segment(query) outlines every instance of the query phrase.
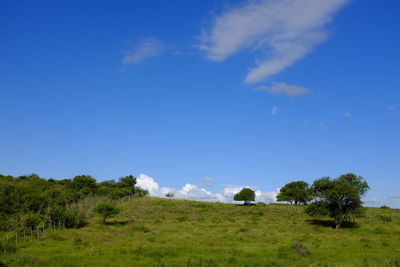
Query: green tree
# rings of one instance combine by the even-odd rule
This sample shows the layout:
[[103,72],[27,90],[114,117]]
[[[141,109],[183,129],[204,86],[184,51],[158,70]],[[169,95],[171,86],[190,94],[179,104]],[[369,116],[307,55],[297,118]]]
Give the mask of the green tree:
[[73,190],[77,193],[78,193],[78,197],[81,198],[88,195],[96,193],[95,192],[97,187],[95,179],[89,175],[80,175],[74,177],[71,184]]
[[284,187],[281,188],[279,193],[277,196],[277,200],[280,201],[284,201],[289,202],[292,204],[294,203],[295,205],[300,204],[307,204],[307,202],[311,200],[310,191],[310,189],[308,183],[303,181],[297,181],[286,184]]
[[334,179],[327,177],[322,178],[315,181],[314,182],[311,188],[315,201],[308,206],[305,211],[308,214],[312,216],[329,216],[335,220],[335,229],[340,228],[341,224],[362,215],[364,210],[362,206],[362,197],[367,191],[369,187],[366,181],[361,177],[351,173],[349,173]]
[[123,185],[121,186],[127,188],[132,192],[129,194],[133,195],[135,192],[135,186],[137,182],[136,178],[134,176],[130,175],[129,176],[121,177],[118,184],[121,185]]
[[116,215],[120,212],[120,210],[117,206],[110,204],[109,204],[103,203],[105,204],[100,204],[95,207],[94,212],[102,216],[102,221],[104,225],[107,219]]
[[251,201],[254,201],[255,199],[255,191],[249,188],[243,188],[241,191],[236,194],[235,194],[233,199],[236,201],[244,201],[244,205],[251,205]]

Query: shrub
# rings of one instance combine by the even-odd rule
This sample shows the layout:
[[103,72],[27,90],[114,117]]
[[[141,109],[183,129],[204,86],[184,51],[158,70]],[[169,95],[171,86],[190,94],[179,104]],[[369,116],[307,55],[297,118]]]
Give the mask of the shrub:
[[391,216],[387,215],[379,215],[378,218],[379,221],[384,222],[392,222],[393,220],[393,218]]
[[109,204],[103,203],[105,204],[100,204],[96,206],[94,210],[95,212],[96,213],[102,216],[102,221],[104,225],[105,223],[107,218],[113,217],[119,213],[120,211],[120,210],[117,206],[110,204]]
[[35,229],[40,225],[43,224],[43,220],[39,214],[34,213],[30,213],[26,215],[23,220],[24,222],[24,226],[28,228]]
[[79,207],[76,203],[74,203],[66,208],[63,221],[65,227],[68,228],[76,228],[85,226],[87,223],[87,214],[82,210]]

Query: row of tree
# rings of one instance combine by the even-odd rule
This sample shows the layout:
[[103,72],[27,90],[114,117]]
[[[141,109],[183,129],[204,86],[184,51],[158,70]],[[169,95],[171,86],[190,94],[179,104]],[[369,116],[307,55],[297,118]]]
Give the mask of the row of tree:
[[127,197],[140,196],[148,195],[148,192],[136,186],[136,178],[131,175],[119,178],[118,182],[111,180],[98,183],[93,177],[85,175],[76,176],[72,179],[57,180],[51,179],[44,179],[35,174],[16,177],[0,175],[0,229],[13,229],[28,228],[33,229],[40,227],[60,225],[67,228],[74,227],[79,227],[85,224],[87,217],[92,216],[94,207],[100,203],[106,203]]
[[[335,179],[329,177],[325,177],[315,180],[311,186],[306,181],[297,181],[289,183],[282,187],[277,197],[277,201],[298,205],[302,204],[307,206],[305,212],[313,217],[328,216],[334,219],[335,227],[338,228],[345,222],[353,221],[357,217],[362,216],[364,212],[362,198],[366,193],[369,188],[368,183],[361,177],[350,173],[341,176]],[[244,201],[244,205],[250,205],[251,201],[255,201],[255,192],[249,188],[245,188],[233,196],[235,201]]]

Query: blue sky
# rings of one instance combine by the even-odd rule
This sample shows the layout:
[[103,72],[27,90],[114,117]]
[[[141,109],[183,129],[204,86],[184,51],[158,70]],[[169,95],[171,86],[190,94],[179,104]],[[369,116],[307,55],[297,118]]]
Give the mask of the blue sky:
[[395,0],[291,0],[227,1],[223,0],[179,1],[40,1],[3,1],[0,5],[0,101],[0,173],[16,175],[36,173],[44,177],[69,178],[79,174],[90,174],[99,180],[114,179],[127,174],[141,175],[140,184],[158,196],[171,189],[183,198],[227,200],[232,192],[243,186],[251,186],[259,191],[260,200],[270,201],[278,188],[293,180],[311,181],[322,176],[336,177],[344,173],[353,172],[364,177],[372,187],[366,199],[367,205],[375,206],[385,204],[400,208],[400,51],[400,32],[399,2]]

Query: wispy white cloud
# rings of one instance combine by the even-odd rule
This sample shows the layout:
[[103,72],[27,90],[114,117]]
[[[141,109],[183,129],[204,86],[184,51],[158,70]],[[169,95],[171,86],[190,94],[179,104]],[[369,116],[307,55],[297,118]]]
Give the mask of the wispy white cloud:
[[[151,196],[164,197],[168,193],[173,193],[175,198],[180,199],[193,200],[215,202],[220,202],[233,203],[233,196],[243,188],[243,186],[227,186],[219,193],[214,193],[208,190],[199,187],[190,183],[185,185],[181,189],[177,189],[166,187],[161,187],[152,177],[142,174],[141,173],[137,179],[137,185],[142,188],[148,190]],[[255,191],[256,197],[256,201],[266,202],[267,203],[276,201],[276,196],[280,190],[278,188],[276,191],[264,192],[257,190]]]
[[377,204],[381,203],[380,199],[376,197],[371,197],[369,198],[364,198],[361,200],[365,203],[370,204]]
[[201,179],[201,185],[203,186],[207,186],[209,187],[213,185],[214,179],[207,177],[205,177]]
[[282,94],[287,96],[290,97],[296,97],[302,95],[311,93],[312,92],[308,89],[303,87],[291,85],[289,85],[285,83],[278,82],[274,82],[273,81],[272,86],[267,86],[263,85],[256,88],[253,90],[260,91],[264,91],[268,93],[278,95]]
[[400,199],[400,195],[398,194],[391,194],[387,197],[389,197],[389,199]]
[[350,112],[346,111],[342,111],[342,113],[345,117],[350,118],[352,117],[352,114]]
[[155,57],[161,54],[164,49],[164,46],[162,42],[157,39],[153,38],[148,38],[138,42],[134,48],[126,53],[126,55],[122,58],[121,63],[125,64],[126,65],[136,65],[141,63],[150,58]]
[[273,116],[277,115],[278,111],[278,107],[274,106],[272,109],[271,113]]
[[245,79],[245,83],[253,83],[261,81],[280,72],[308,54],[314,47],[327,39],[329,35],[325,26],[331,21],[334,13],[350,0],[249,0],[238,6],[227,10],[214,18],[209,29],[204,30],[201,36],[199,48],[205,52],[208,59],[212,61],[223,61],[235,54],[244,50],[259,51],[264,57],[256,60],[256,66],[251,69]]

